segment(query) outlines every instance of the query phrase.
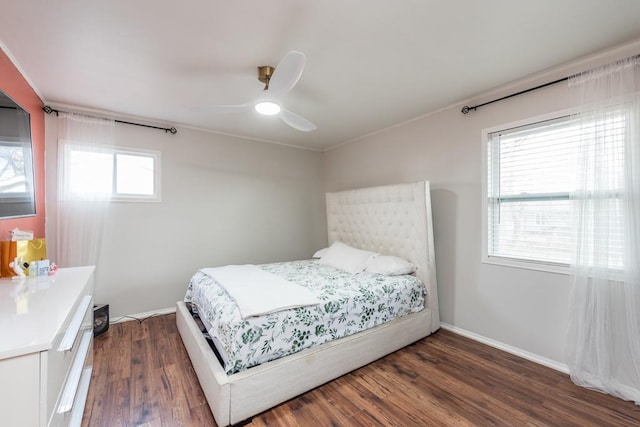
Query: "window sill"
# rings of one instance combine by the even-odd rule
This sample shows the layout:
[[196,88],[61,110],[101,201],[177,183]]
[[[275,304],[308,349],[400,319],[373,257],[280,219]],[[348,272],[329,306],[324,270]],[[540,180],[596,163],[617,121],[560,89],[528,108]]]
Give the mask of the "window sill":
[[568,264],[541,262],[517,259],[492,256],[484,256],[482,262],[486,264],[498,265],[507,267],[525,269],[545,272],[557,274],[568,275],[570,274],[570,268]]
[[132,202],[153,203],[157,203],[161,202],[160,196],[141,196],[131,195],[133,196],[113,195],[108,201],[115,202]]

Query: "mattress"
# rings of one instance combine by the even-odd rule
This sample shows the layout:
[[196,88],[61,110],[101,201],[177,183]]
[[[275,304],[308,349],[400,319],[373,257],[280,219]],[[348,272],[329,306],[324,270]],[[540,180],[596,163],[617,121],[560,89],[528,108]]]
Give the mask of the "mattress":
[[199,271],[191,278],[184,300],[194,305],[220,355],[227,374],[232,374],[252,367],[332,340],[351,335],[394,319],[423,309],[426,293],[426,286],[414,275],[386,276],[364,272],[355,275],[312,260],[297,261],[259,265],[260,268],[307,288],[322,302],[318,305],[285,310],[263,316],[250,317],[243,319],[235,302],[211,276]]

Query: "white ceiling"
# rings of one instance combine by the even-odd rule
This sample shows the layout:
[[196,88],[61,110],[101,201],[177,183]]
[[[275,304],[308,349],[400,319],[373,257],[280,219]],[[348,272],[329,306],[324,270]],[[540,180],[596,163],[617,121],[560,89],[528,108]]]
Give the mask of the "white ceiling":
[[[497,86],[604,49],[640,38],[640,0],[275,0],[110,0],[104,1],[68,0],[0,0],[0,41],[47,104],[68,105],[148,119],[173,125],[192,127],[322,150],[460,102]],[[297,85],[284,100],[284,107],[314,122],[319,128],[307,134],[290,128],[276,118],[261,116],[251,110],[236,114],[216,115],[197,109],[208,105],[245,103],[259,96],[263,85],[257,80],[257,65],[275,65],[292,49],[307,54],[306,70]]]

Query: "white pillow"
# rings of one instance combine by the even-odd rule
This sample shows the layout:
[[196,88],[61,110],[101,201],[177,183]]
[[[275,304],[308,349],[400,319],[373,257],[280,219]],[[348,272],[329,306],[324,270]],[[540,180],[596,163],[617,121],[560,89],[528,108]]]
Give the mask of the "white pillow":
[[377,254],[367,251],[354,248],[336,240],[331,246],[330,246],[319,260],[318,263],[323,264],[330,265],[353,274],[362,272]]
[[410,274],[416,271],[416,266],[409,261],[393,256],[378,255],[366,267],[367,272],[390,276]]
[[327,252],[329,248],[324,248],[315,252],[312,258],[320,258]]

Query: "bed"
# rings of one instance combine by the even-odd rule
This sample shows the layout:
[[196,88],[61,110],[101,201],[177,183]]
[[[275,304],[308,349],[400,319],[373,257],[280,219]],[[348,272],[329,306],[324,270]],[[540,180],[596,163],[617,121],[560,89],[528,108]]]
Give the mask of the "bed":
[[357,248],[399,257],[410,261],[418,267],[415,274],[426,286],[424,308],[420,311],[408,314],[366,330],[245,369],[235,373],[228,373],[218,359],[183,301],[177,302],[177,323],[179,331],[218,426],[235,424],[342,375],[367,364],[427,336],[439,328],[439,312],[435,268],[429,182],[413,183],[352,190],[326,194],[328,244],[339,241]]

